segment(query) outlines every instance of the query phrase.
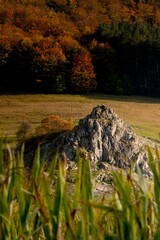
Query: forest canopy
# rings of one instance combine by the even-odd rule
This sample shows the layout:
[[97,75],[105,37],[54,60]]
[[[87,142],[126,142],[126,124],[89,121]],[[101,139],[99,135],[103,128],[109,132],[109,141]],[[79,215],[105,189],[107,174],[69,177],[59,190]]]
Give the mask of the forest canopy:
[[0,0],[0,91],[25,92],[62,93],[83,93],[98,92],[116,94],[139,94],[156,96],[160,96],[160,5],[159,0],[93,0],[89,1],[85,0],[5,0]]

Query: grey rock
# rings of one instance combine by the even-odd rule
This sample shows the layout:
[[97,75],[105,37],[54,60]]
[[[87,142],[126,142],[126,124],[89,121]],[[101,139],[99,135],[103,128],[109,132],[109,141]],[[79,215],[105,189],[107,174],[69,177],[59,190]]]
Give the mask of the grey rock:
[[155,147],[153,142],[141,137],[136,135],[132,128],[125,123],[122,119],[118,117],[116,113],[109,107],[103,105],[93,108],[92,112],[83,119],[80,120],[78,125],[70,132],[64,134],[60,136],[50,144],[50,148],[57,149],[60,153],[64,152],[68,160],[75,161],[76,153],[76,149],[82,150],[85,155],[90,159],[91,163],[95,165],[101,162],[105,162],[124,169],[132,167],[135,170],[137,164],[139,166],[145,176],[150,177],[152,176],[147,160],[147,151],[146,149],[147,145],[152,145],[152,147]]

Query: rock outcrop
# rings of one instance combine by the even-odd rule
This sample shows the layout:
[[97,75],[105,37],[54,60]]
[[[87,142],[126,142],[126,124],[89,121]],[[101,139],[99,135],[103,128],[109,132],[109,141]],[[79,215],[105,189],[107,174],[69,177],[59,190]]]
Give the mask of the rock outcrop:
[[120,118],[117,115],[112,109],[103,105],[93,108],[92,112],[83,119],[80,120],[78,125],[70,132],[64,134],[60,136],[50,144],[49,148],[51,147],[58,150],[60,152],[64,152],[69,160],[75,160],[76,152],[76,148],[81,149],[85,153],[92,163],[97,164],[97,163],[106,162],[113,165],[125,169],[132,166],[134,170],[136,164],[138,164],[143,174],[149,177],[152,176],[147,162],[147,155],[146,146],[148,145],[148,141],[136,135],[132,128],[129,126]]

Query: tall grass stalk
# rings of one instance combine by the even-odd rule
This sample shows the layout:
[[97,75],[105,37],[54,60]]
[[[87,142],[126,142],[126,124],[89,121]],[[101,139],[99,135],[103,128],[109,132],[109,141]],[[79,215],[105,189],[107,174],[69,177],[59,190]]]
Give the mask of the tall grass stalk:
[[[46,166],[45,158],[41,160],[40,151],[40,147],[37,149],[29,175],[26,170],[23,157],[24,153],[24,145],[18,154],[13,154],[9,146],[4,146],[2,142],[0,144],[0,239],[32,239],[37,240],[41,239],[54,240],[71,240],[86,240],[91,239],[100,240],[104,239],[137,240],[153,239],[156,240],[160,239],[160,154],[158,150],[154,153],[148,148],[149,163],[153,173],[154,182],[148,181],[144,178],[139,168],[137,166],[137,175],[130,170],[125,174],[121,171],[117,172],[113,172],[114,190],[112,194],[112,201],[108,200],[104,202],[103,199],[98,201],[93,198],[92,177],[90,163],[86,158],[77,153],[77,174],[73,192],[69,195],[67,187],[66,177],[68,173],[66,169],[66,159],[65,155],[59,159],[56,153],[51,164]],[[4,154],[4,149],[8,152]]]

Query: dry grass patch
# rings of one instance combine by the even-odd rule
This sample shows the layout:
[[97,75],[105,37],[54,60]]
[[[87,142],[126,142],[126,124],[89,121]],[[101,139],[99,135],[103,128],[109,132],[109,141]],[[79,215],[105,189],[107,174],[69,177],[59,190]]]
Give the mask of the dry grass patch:
[[58,115],[67,120],[70,116],[76,123],[80,119],[84,117],[91,112],[92,108],[100,104],[108,105],[110,107],[126,122],[132,126],[137,133],[145,136],[154,138],[159,139],[160,125],[160,99],[150,98],[146,97],[132,96],[111,96],[103,94],[81,95],[53,95],[35,94],[31,95],[0,95],[0,135],[15,135],[19,127],[22,122],[28,122],[31,126],[31,132],[34,133],[36,128],[41,125],[41,120],[52,115]]

